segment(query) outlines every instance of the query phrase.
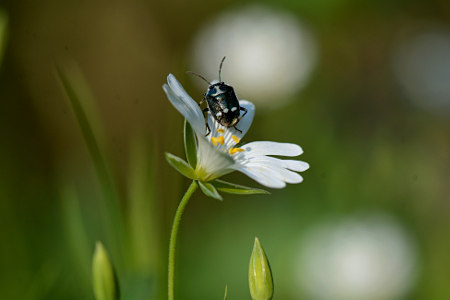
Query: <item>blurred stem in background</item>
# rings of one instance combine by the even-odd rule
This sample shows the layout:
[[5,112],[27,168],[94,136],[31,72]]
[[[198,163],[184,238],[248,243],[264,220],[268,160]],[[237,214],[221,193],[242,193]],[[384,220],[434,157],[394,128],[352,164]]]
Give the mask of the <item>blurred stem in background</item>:
[[75,262],[75,270],[82,276],[79,276],[80,287],[88,287],[90,284],[90,266],[91,246],[83,219],[82,208],[80,205],[80,199],[74,187],[67,184],[63,185],[61,193],[63,219],[65,222],[65,229],[70,237],[68,240],[70,250]]
[[[102,148],[104,137],[101,126],[93,121],[100,119],[93,106],[94,101],[87,84],[75,64],[67,63],[57,67],[57,74],[63,86],[71,105],[94,163],[95,169],[101,188],[103,198],[102,199],[105,210],[100,212],[103,220],[104,227],[108,241],[110,245],[123,246],[124,232],[123,220],[121,213],[118,194]],[[116,254],[123,252],[116,249]]]
[[6,46],[7,38],[8,20],[8,16],[0,9],[0,67],[2,63],[3,54],[5,50]]
[[[155,202],[155,166],[152,162],[152,154],[156,151],[148,151],[148,146],[142,136],[135,137],[131,144],[128,189],[126,195],[130,198],[123,202],[127,213],[121,213],[122,206],[117,184],[110,165],[103,127],[100,121],[100,116],[95,108],[95,101],[81,72],[74,63],[67,63],[57,66],[57,75],[69,100],[91,156],[101,192],[101,200],[96,213],[90,215],[91,219],[86,219],[86,212],[83,216],[82,198],[70,184],[62,183],[65,187],[62,191],[63,210],[70,238],[70,244],[80,276],[84,284],[89,285],[88,276],[89,257],[94,241],[104,238],[116,262],[122,278],[125,282],[124,297],[140,299],[147,298],[157,293],[149,281],[159,270],[159,248],[158,219],[155,213],[157,209]],[[94,230],[99,224],[102,230]]]
[[174,300],[174,277],[175,257],[176,243],[179,226],[182,215],[187,204],[192,195],[196,190],[198,186],[197,182],[194,180],[189,187],[182,199],[177,209],[174,219],[171,232],[169,249],[168,272],[168,300]]
[[157,258],[160,254],[158,246],[160,237],[159,232],[160,228],[158,214],[152,212],[159,212],[160,207],[156,205],[155,186],[154,182],[157,180],[155,163],[156,159],[155,155],[156,151],[155,147],[149,146],[141,135],[138,135],[132,142],[130,154],[130,162],[128,178],[127,223],[127,234],[130,240],[133,262],[133,268],[141,274],[145,273],[149,270],[160,269],[161,262]]

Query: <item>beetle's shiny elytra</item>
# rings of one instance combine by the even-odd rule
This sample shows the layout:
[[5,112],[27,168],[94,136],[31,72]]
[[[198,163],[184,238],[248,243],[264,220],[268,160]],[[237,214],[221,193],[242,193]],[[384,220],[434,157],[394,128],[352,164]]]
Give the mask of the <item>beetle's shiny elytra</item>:
[[238,123],[239,119],[240,111],[240,107],[239,102],[232,87],[227,85],[222,82],[220,82],[213,85],[209,86],[208,90],[205,96],[208,106],[209,110],[214,117],[218,122],[220,124],[226,127],[234,126]]
[[[222,67],[225,57],[223,57],[219,67],[219,82],[212,84],[209,82],[202,76],[196,73],[190,72],[208,82],[209,86],[204,98],[199,103],[200,106],[206,99],[207,107],[202,110],[205,117],[205,123],[207,130],[206,136],[210,134],[211,131],[208,124],[206,113],[209,111],[215,120],[221,125],[228,128],[232,127],[242,133],[236,126],[239,122],[247,113],[247,109],[239,105],[239,102],[233,88],[221,81],[221,73]],[[239,115],[242,110],[244,112],[242,116]]]

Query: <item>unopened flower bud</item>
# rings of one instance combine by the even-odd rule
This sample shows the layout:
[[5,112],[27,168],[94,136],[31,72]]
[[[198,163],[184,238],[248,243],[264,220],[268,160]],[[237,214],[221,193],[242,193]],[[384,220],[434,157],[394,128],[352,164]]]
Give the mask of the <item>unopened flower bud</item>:
[[112,265],[107,252],[103,246],[101,242],[97,242],[95,251],[93,257],[92,267],[93,279],[93,287],[96,300],[119,300],[119,287],[117,279],[113,265]]
[[251,296],[253,300],[268,300],[272,299],[274,289],[272,276],[270,266],[264,251],[259,240],[256,236],[253,250],[251,255],[249,269],[249,285]]

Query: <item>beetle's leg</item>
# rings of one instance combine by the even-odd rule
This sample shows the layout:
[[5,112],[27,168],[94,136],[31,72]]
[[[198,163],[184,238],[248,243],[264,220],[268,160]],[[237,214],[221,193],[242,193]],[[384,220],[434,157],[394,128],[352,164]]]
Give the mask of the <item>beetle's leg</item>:
[[239,129],[234,125],[233,128],[238,131],[242,134],[242,131]]
[[[244,113],[244,114],[238,118],[238,122],[237,120],[236,124],[248,113],[248,110],[246,108],[242,107],[240,107],[240,110],[245,112]],[[235,126],[237,125],[234,125],[233,127],[242,134],[242,131]]]
[[239,117],[238,122],[248,113],[248,110],[245,108],[241,106],[240,109],[240,110],[245,112],[244,113],[243,115]]
[[207,107],[202,110],[205,120],[205,125],[207,129],[207,132],[205,136],[208,136],[211,132],[211,130],[208,123],[206,114],[209,110],[209,108]]
[[206,93],[204,97],[198,104],[200,107],[201,105],[206,99]]

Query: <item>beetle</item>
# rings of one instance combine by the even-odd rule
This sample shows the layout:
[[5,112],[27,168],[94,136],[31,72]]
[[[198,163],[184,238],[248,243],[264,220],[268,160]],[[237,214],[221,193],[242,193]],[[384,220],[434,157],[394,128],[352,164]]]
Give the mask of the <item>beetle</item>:
[[[202,110],[205,120],[205,125],[207,129],[207,132],[205,136],[208,136],[211,132],[207,119],[207,112],[209,111],[215,120],[221,125],[228,128],[232,127],[241,133],[243,132],[236,127],[240,120],[247,114],[248,110],[240,105],[235,93],[233,87],[224,83],[221,79],[221,72],[224,61],[226,57],[223,57],[219,66],[219,82],[212,84],[202,76],[189,70],[188,73],[198,76],[209,84],[207,91],[204,95],[204,98],[199,102],[199,106],[206,101],[208,106]],[[244,112],[241,117],[240,113],[241,110]]]

